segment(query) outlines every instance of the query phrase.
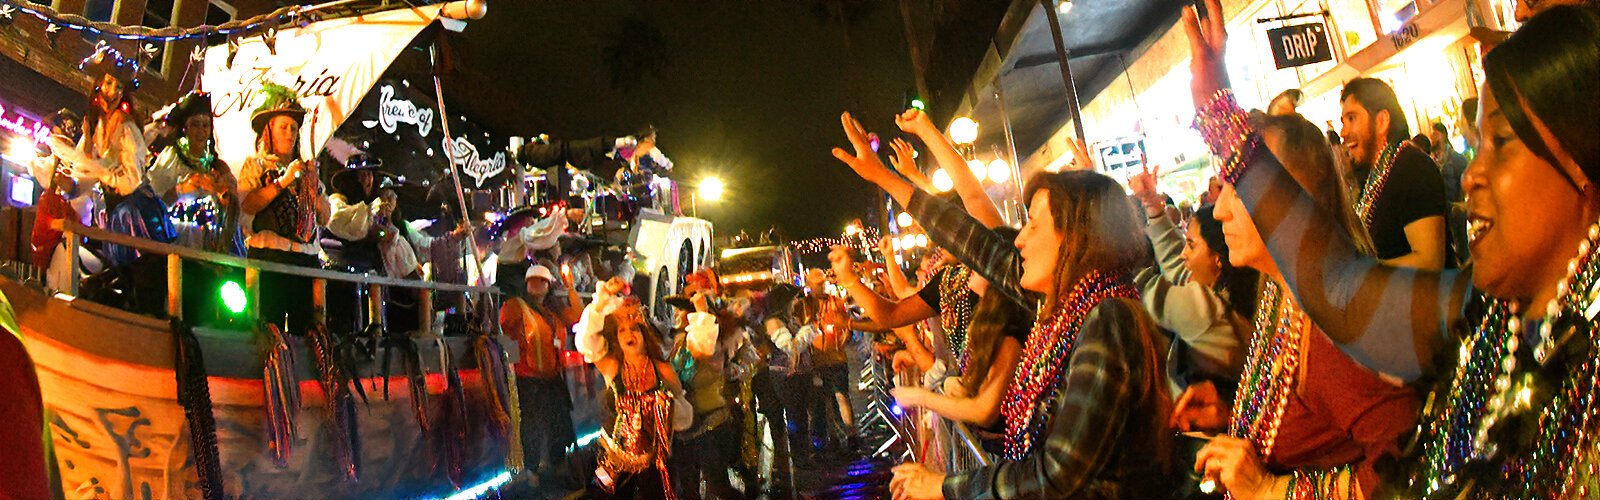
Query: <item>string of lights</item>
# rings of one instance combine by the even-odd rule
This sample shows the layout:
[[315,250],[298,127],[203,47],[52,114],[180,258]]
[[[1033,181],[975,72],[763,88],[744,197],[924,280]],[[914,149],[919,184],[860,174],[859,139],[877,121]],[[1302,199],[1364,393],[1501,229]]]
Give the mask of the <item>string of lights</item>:
[[320,7],[292,6],[280,8],[272,12],[240,20],[234,20],[218,25],[205,25],[190,27],[172,27],[154,28],[143,26],[125,26],[113,23],[96,21],[74,14],[63,14],[48,6],[15,0],[0,0],[0,19],[9,19],[17,12],[25,13],[47,23],[46,31],[53,34],[64,28],[97,37],[106,37],[124,40],[167,42],[205,37],[215,34],[231,36],[286,25],[298,25],[312,21],[307,14]]

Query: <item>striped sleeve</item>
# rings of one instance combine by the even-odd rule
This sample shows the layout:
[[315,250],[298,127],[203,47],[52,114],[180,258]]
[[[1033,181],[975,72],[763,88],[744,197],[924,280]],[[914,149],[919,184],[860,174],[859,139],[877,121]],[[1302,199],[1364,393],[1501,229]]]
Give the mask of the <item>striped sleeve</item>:
[[907,209],[927,232],[933,242],[950,252],[963,263],[989,281],[991,289],[999,290],[1012,300],[1031,311],[1034,305],[1029,295],[1021,286],[1021,258],[1013,243],[980,223],[956,205],[930,195],[923,191],[915,190]]

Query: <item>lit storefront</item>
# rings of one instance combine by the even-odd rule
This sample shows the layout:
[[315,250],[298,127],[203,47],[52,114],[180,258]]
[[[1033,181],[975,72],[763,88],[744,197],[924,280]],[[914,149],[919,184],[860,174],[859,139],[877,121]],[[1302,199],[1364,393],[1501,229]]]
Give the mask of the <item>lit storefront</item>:
[[[1473,34],[1514,30],[1513,14],[1516,0],[1338,0],[1255,0],[1227,6],[1230,13],[1227,63],[1237,97],[1244,107],[1262,109],[1283,90],[1300,89],[1304,94],[1298,111],[1313,123],[1335,133],[1339,128],[1339,94],[1346,81],[1363,76],[1384,80],[1395,89],[1414,135],[1437,121],[1454,132],[1461,129],[1461,102],[1477,95],[1476,82],[1482,81],[1482,47]],[[1109,143],[1140,139],[1149,165],[1161,170],[1160,188],[1181,202],[1194,199],[1205,189],[1209,174],[1208,150],[1192,127],[1193,109],[1189,91],[1188,48],[1181,26],[1174,25],[1140,51],[1130,55],[1120,80],[1086,102],[1082,108],[1092,155]],[[1326,59],[1294,62],[1280,69],[1269,30],[1293,27],[1321,34],[1317,48],[1326,51]],[[1073,127],[1068,123],[1023,164],[1028,168],[1060,169],[1071,161],[1071,149],[1065,146]],[[1123,168],[1106,172],[1124,182],[1130,170]]]

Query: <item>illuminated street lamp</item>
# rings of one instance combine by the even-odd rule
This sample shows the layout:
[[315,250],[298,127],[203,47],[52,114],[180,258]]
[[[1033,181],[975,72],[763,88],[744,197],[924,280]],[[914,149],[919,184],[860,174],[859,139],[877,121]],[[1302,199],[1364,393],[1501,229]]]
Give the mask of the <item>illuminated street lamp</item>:
[[978,133],[978,123],[967,117],[963,116],[953,120],[949,127],[950,138],[955,143],[959,145],[970,145],[977,139]]
[[725,185],[723,181],[716,177],[709,176],[701,180],[699,184],[691,194],[691,207],[694,217],[698,218],[698,199],[703,198],[713,202],[720,200],[725,190]]
[[993,182],[997,184],[1003,184],[1007,182],[1011,176],[1010,164],[1003,159],[997,158],[989,163],[988,168],[988,178]]
[[723,182],[719,178],[713,177],[708,177],[702,180],[698,188],[700,197],[712,201],[716,201],[720,199],[723,193],[725,186]]
[[941,192],[948,191],[954,187],[953,180],[948,173],[944,169],[940,168],[933,173],[931,177],[931,181],[936,191]]

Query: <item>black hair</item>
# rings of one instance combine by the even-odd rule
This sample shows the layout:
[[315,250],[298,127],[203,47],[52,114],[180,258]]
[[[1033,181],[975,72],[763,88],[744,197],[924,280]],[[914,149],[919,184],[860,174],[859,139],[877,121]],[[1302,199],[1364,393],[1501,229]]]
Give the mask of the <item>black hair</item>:
[[1472,97],[1464,100],[1461,106],[1461,113],[1467,123],[1473,123],[1476,119],[1478,113],[1479,101],[1479,97]]
[[1388,111],[1390,122],[1385,138],[1392,143],[1401,142],[1411,135],[1405,116],[1394,91],[1387,83],[1376,79],[1363,77],[1350,81],[1343,89],[1340,96],[1341,102],[1352,97],[1375,118],[1376,114],[1382,111]]
[[1420,148],[1425,151],[1430,151],[1434,148],[1431,140],[1426,134],[1417,134],[1411,138],[1411,141]]
[[1432,129],[1437,132],[1448,135],[1449,133],[1448,129],[1440,122],[1434,122],[1432,125]]
[[1327,130],[1325,133],[1327,141],[1330,145],[1335,146],[1342,144],[1342,139],[1338,133],[1332,130]]
[[1533,125],[1534,116],[1542,121],[1549,133],[1574,160],[1591,182],[1600,182],[1600,121],[1595,118],[1595,110],[1600,108],[1600,67],[1600,10],[1593,6],[1567,6],[1554,7],[1533,17],[1503,42],[1485,55],[1483,63],[1489,89],[1499,103],[1501,111],[1519,138],[1536,154],[1553,165],[1559,165],[1549,146]]
[[1201,239],[1210,250],[1219,257],[1220,262],[1218,280],[1213,286],[1214,290],[1224,292],[1229,308],[1243,318],[1253,318],[1255,310],[1257,285],[1260,279],[1259,271],[1249,268],[1235,268],[1229,260],[1229,251],[1223,231],[1222,223],[1214,217],[1214,205],[1208,204],[1200,207],[1191,217],[1191,222],[1197,226]]

